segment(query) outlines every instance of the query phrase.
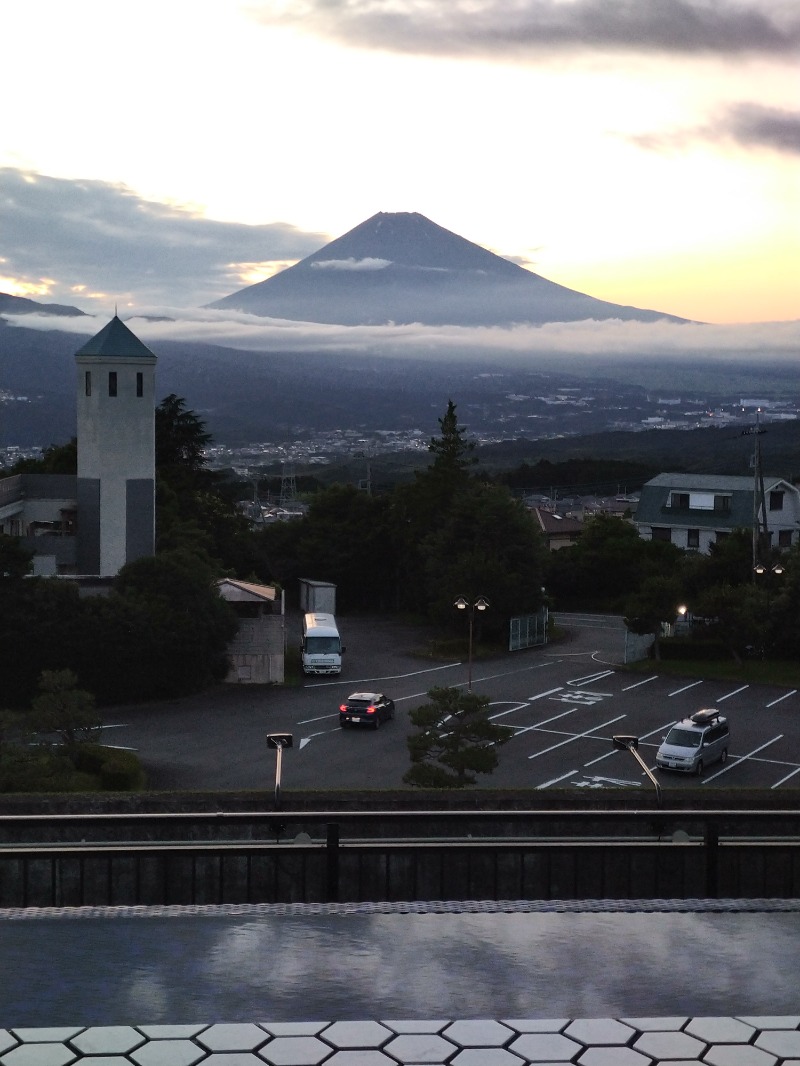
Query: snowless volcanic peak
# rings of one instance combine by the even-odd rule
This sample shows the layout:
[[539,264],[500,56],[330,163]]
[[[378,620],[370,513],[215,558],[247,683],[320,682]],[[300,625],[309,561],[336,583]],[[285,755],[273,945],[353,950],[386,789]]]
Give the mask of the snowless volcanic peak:
[[651,321],[672,316],[598,300],[545,279],[441,227],[417,212],[387,213],[378,213],[291,267],[262,282],[244,288],[210,305],[214,308],[239,310],[258,315],[305,321],[348,325],[415,324],[470,326],[613,319]]

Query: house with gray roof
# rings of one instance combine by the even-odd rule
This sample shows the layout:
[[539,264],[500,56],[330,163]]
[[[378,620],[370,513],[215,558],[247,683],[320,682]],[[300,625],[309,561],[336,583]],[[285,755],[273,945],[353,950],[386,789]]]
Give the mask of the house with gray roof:
[[770,548],[789,549],[800,536],[800,489],[783,478],[764,476],[763,481],[763,502],[759,481],[753,477],[739,476],[663,473],[652,479],[643,486],[634,521],[640,536],[646,539],[668,541],[683,549],[693,550],[707,554],[711,545],[736,529],[766,529],[766,540]]

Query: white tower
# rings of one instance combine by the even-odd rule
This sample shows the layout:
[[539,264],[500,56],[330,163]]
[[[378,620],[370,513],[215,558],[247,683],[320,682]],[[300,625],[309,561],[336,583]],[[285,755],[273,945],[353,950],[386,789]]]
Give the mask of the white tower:
[[78,510],[77,569],[81,575],[113,576],[129,561],[155,553],[155,373],[156,357],[116,316],[75,355],[77,370]]

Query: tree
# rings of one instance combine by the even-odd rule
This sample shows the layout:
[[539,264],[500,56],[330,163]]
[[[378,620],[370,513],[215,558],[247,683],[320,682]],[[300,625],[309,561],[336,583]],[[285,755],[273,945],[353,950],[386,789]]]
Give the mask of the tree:
[[50,445],[43,453],[40,459],[23,458],[18,460],[13,466],[13,473],[72,474],[77,473],[77,438],[73,437],[66,445]]
[[134,621],[136,638],[136,674],[139,698],[189,693],[223,678],[227,671],[227,645],[237,631],[237,619],[229,604],[224,601],[215,587],[213,570],[204,565],[204,560],[188,553],[176,551],[139,559],[123,567],[115,581],[115,592]]
[[492,604],[480,624],[489,631],[504,632],[511,615],[534,612],[541,606],[546,550],[530,514],[521,502],[511,497],[506,489],[472,480],[453,499],[448,510],[437,519],[419,546],[424,566],[424,582],[416,592],[427,604],[429,615],[439,623],[449,625],[460,624],[452,605],[459,594],[472,600],[482,595]]
[[419,787],[438,788],[462,787],[476,783],[475,773],[491,774],[498,764],[497,748],[513,737],[512,728],[496,725],[489,720],[487,709],[490,698],[453,687],[436,687],[428,691],[430,702],[410,712],[410,719],[419,731],[409,737],[407,742],[412,765],[403,778],[405,782]]
[[387,497],[374,497],[351,486],[334,485],[329,489],[315,495],[306,518],[299,521],[297,556],[300,569],[315,579],[329,581],[339,586],[338,603],[344,609],[355,607],[376,609],[384,604],[393,591],[394,561],[389,520],[389,502]]
[[71,670],[47,671],[42,673],[39,685],[39,694],[33,701],[29,719],[30,724],[35,732],[45,734],[57,734],[65,747],[73,747],[81,743],[90,743],[99,737],[103,725],[95,706],[94,697],[90,692],[77,688],[77,677]]
[[652,634],[654,638],[653,649],[655,659],[660,660],[660,637],[663,623],[672,623],[677,615],[677,609],[681,596],[681,586],[676,578],[656,575],[645,579],[637,592],[630,596],[626,602],[625,611],[625,624],[630,631],[639,634]]
[[33,554],[25,549],[17,538],[0,532],[0,581],[7,579],[19,579],[29,574],[32,568]]
[[475,442],[465,439],[466,427],[459,426],[454,402],[450,399],[444,416],[438,419],[441,435],[430,439],[428,449],[434,456],[432,470],[438,477],[455,478],[470,465],[477,462],[477,458],[471,455],[475,448]]
[[194,471],[204,468],[207,462],[205,449],[212,439],[211,434],[206,431],[204,422],[191,410],[187,409],[185,399],[173,393],[164,398],[155,410],[156,465],[160,471],[172,468],[182,468]]
[[[763,654],[768,638],[769,628],[768,624],[770,605],[769,592],[751,584],[744,585],[719,585],[705,591],[693,606],[695,617],[704,619],[704,633],[720,640],[727,646],[736,662],[740,665],[749,648],[757,649]],[[696,623],[692,634],[697,638],[703,630],[698,628]]]

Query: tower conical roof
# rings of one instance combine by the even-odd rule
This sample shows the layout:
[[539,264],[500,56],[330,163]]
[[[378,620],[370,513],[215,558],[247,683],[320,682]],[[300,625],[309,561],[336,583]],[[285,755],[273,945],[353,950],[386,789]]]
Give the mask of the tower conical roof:
[[76,353],[76,357],[83,356],[97,356],[105,358],[146,358],[150,360],[157,358],[115,314],[111,321]]

